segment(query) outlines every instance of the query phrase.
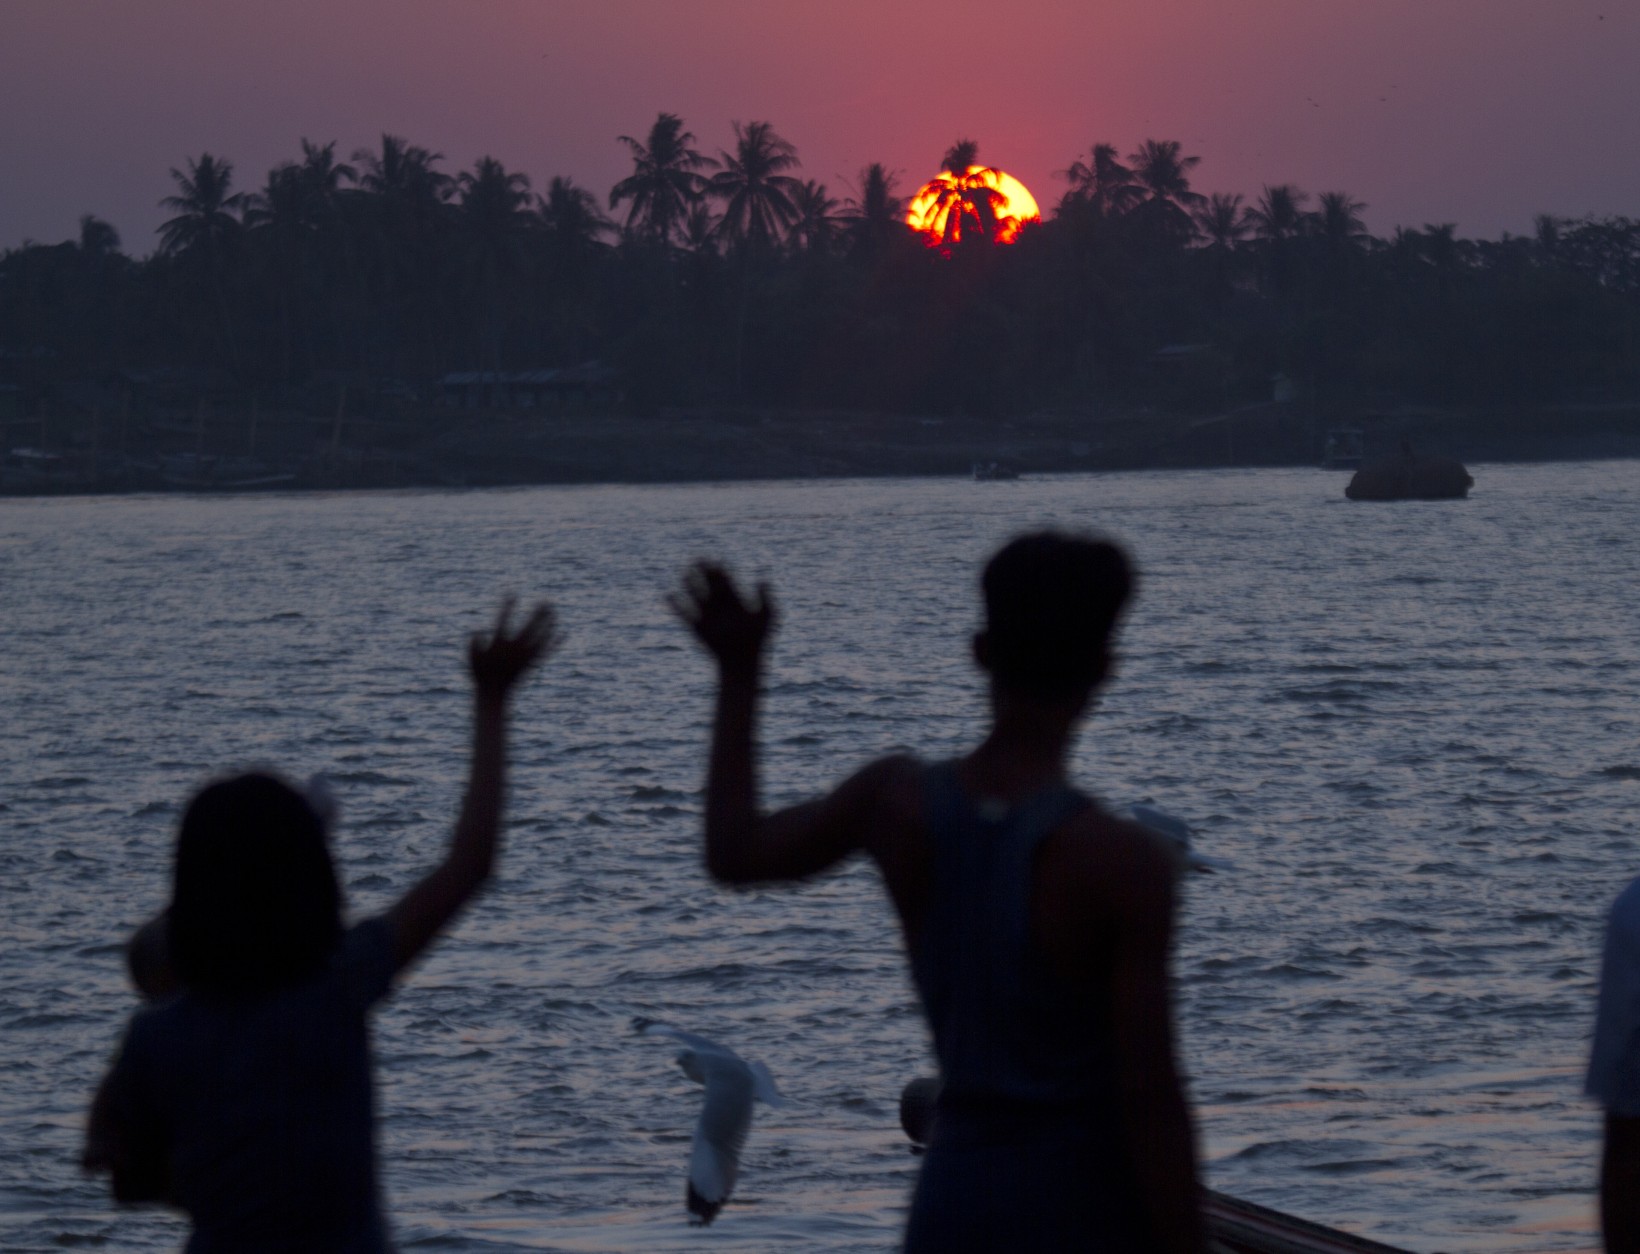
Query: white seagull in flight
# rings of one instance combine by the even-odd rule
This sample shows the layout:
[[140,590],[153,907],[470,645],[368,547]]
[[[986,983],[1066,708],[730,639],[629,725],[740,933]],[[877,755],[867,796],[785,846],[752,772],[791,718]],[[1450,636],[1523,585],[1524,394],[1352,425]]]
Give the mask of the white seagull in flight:
[[684,1046],[675,1057],[684,1074],[705,1087],[704,1099],[693,1137],[686,1193],[687,1206],[699,1226],[711,1223],[731,1193],[738,1173],[738,1160],[749,1130],[754,1099],[773,1106],[784,1104],[769,1072],[761,1063],[747,1063],[731,1050],[702,1037],[653,1020],[638,1017],[632,1026],[640,1035],[669,1037]]
[[1132,803],[1112,811],[1115,816],[1135,822],[1169,839],[1174,845],[1188,869],[1208,872],[1231,869],[1234,864],[1228,860],[1201,854],[1194,849],[1192,842],[1194,831],[1185,821],[1148,803]]

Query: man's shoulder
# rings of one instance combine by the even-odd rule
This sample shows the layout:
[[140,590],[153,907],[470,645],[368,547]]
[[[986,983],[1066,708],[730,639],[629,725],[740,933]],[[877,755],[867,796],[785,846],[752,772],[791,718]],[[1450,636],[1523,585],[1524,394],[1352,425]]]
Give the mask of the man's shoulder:
[[1608,916],[1608,929],[1612,934],[1640,945],[1640,877],[1636,877],[1620,892],[1611,906]]
[[1074,838],[1074,849],[1079,858],[1105,871],[1121,871],[1144,877],[1158,876],[1171,881],[1177,873],[1179,860],[1176,848],[1165,836],[1137,822],[1111,814],[1096,801],[1091,802],[1067,824],[1067,830]]
[[1631,915],[1640,915],[1640,877],[1636,877],[1628,883],[1615,899],[1612,909],[1614,916],[1620,912]]
[[918,758],[907,751],[882,756],[869,762],[846,781],[843,787],[858,789],[880,804],[902,805],[914,802],[922,794],[927,766]]
[[1601,969],[1595,1028],[1585,1086],[1587,1093],[1599,1100],[1608,1113],[1630,1118],[1640,1116],[1640,1036],[1640,880],[1634,881],[1619,894],[1609,913]]
[[1165,954],[1174,909],[1175,859],[1158,836],[1142,826],[1116,817],[1096,805],[1087,806],[1048,836],[1041,849],[1037,880],[1042,910],[1062,937],[1077,937],[1073,944],[1107,948],[1114,938],[1121,939],[1125,953]]
[[1114,816],[1094,802],[1083,809],[1061,828],[1060,839],[1051,840],[1045,851],[1053,860],[1052,872],[1093,899],[1107,902],[1118,915],[1170,914],[1179,866],[1178,854],[1166,838],[1137,823]]

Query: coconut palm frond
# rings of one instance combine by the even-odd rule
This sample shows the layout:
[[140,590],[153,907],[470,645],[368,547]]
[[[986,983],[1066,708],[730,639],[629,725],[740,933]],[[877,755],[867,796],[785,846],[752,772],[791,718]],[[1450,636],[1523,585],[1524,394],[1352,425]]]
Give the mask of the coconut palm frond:
[[692,205],[705,193],[706,179],[698,171],[714,167],[716,163],[693,148],[694,135],[684,129],[680,116],[664,112],[658,115],[644,143],[625,135],[616,138],[627,147],[635,166],[632,174],[615,184],[610,193],[609,206],[612,210],[630,201],[625,223],[628,234],[662,245],[671,243],[685,221]]

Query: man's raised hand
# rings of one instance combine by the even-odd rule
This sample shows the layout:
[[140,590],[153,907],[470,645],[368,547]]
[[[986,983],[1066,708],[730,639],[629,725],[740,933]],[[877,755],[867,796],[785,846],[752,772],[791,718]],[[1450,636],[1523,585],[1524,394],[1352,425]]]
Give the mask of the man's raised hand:
[[767,584],[757,584],[755,600],[744,599],[726,570],[716,563],[703,561],[692,566],[685,576],[682,590],[667,597],[668,604],[725,670],[754,669],[775,625],[776,614]]

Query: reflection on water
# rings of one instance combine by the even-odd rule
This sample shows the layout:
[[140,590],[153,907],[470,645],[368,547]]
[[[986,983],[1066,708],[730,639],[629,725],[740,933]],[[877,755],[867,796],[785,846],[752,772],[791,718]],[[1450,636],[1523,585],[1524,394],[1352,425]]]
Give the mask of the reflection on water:
[[1307,471],[1164,473],[1001,483],[910,481],[242,498],[0,501],[0,705],[0,864],[7,939],[0,956],[0,1242],[6,1249],[175,1247],[181,1229],[162,1215],[118,1216],[72,1166],[84,1099],[129,1006],[116,943],[161,900],[176,806],[211,769],[257,762],[331,774],[344,808],[339,852],[353,905],[375,909],[438,853],[455,808],[466,741],[460,641],[504,588],[559,601],[570,643],[521,702],[511,832],[499,883],[378,1017],[385,1176],[402,1243],[447,1249],[684,1250],[703,1239],[683,1226],[682,1172],[699,1091],[627,1031],[636,1013],[704,1031],[769,1064],[792,1104],[758,1114],[739,1195],[709,1234],[722,1249],[891,1250],[914,1166],[895,1123],[899,1085],[931,1064],[878,884],[859,866],[794,893],[723,894],[704,882],[695,846],[710,674],[659,599],[686,560],[710,552],[775,581],[785,616],[771,675],[765,783],[774,801],[799,799],[860,760],[900,745],[949,754],[972,735],[982,711],[966,652],[978,559],[1005,534],[1046,521],[1107,530],[1132,546],[1144,576],[1119,675],[1077,760],[1082,781],[1115,800],[1151,798],[1198,825],[1204,851],[1234,859],[1237,871],[1191,883],[1179,955],[1183,1041],[1213,1186],[1422,1251],[1572,1249],[1590,1245],[1596,1117],[1578,1095],[1602,910],[1639,865],[1633,818],[1640,795],[1640,647],[1632,627],[1640,476],[1618,464],[1480,469],[1468,503],[1346,504],[1338,478]]

